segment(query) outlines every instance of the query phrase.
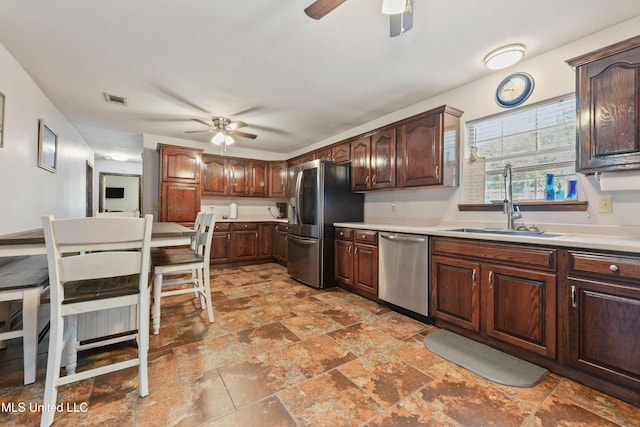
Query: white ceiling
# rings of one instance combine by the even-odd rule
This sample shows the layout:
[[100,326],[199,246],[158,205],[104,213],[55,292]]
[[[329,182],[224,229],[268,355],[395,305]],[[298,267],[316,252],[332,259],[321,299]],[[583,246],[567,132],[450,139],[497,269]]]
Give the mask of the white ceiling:
[[[96,152],[96,159],[114,152],[141,152],[141,133],[146,133],[207,142],[211,134],[187,134],[183,131],[205,128],[189,118],[209,119],[213,115],[221,115],[250,124],[244,131],[259,134],[256,140],[236,138],[239,146],[287,154],[488,74],[481,60],[491,50],[513,42],[527,45],[527,57],[535,56],[605,28],[640,15],[640,0],[414,0],[414,28],[400,37],[389,38],[389,18],[380,13],[381,1],[349,0],[318,22],[307,17],[303,11],[313,0],[3,0],[0,9],[0,40]],[[128,107],[105,103],[103,92],[128,98]]]

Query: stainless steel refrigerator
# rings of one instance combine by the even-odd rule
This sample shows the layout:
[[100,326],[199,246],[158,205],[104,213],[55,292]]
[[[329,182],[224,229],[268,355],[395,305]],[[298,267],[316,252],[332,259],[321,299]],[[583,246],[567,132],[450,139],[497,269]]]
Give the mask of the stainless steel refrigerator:
[[288,247],[288,272],[291,277],[308,285],[319,288],[331,287],[334,283],[334,241],[335,233],[333,223],[338,222],[358,222],[364,220],[364,194],[351,192],[350,167],[345,165],[338,165],[328,161],[316,160],[304,163],[289,170],[289,224]]

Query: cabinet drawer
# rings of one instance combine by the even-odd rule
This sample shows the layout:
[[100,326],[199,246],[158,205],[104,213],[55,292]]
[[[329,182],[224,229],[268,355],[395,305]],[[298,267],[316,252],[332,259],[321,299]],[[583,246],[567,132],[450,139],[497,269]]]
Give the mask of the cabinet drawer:
[[336,227],[336,233],[335,238],[341,240],[352,240],[354,230],[350,228],[338,227]]
[[289,226],[288,224],[284,224],[278,223],[276,227],[276,231],[281,232],[288,232]]
[[355,239],[357,242],[366,243],[374,245],[377,245],[378,239],[378,234],[376,231],[364,230],[354,230]]
[[258,228],[258,223],[254,222],[235,222],[234,225],[234,231],[253,230],[257,230]]
[[218,232],[219,231],[229,231],[231,228],[231,223],[227,222],[216,222],[214,226],[214,231]]
[[491,243],[482,241],[450,238],[432,238],[432,253],[450,256],[462,257],[503,263],[523,267],[535,268],[553,271],[557,269],[557,250],[552,248],[528,246],[513,244]]
[[570,261],[569,266],[569,273],[593,275],[597,275],[609,278],[617,278],[631,280],[640,281],[640,258],[617,255],[596,254],[587,252],[569,251],[569,257]]

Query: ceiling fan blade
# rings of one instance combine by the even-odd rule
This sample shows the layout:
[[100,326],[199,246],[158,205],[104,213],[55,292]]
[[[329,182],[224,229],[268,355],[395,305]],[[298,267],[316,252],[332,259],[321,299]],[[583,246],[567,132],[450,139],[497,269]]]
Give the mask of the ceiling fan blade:
[[230,134],[238,136],[243,138],[256,139],[257,137],[257,135],[239,131],[231,131]]
[[212,127],[212,123],[210,122],[206,122],[203,120],[196,118],[192,118],[191,120],[195,121],[209,127]]
[[241,121],[234,121],[236,122],[229,123],[226,127],[230,130],[236,130],[236,129],[248,126],[247,124]]
[[209,133],[213,132],[213,129],[209,129],[205,130],[200,130],[188,131],[183,132],[185,133],[198,133],[209,132]]
[[413,25],[413,0],[408,0],[406,9],[402,14],[390,15],[390,36],[393,37],[401,35],[411,29]]
[[307,7],[304,11],[309,17],[317,20],[320,19],[347,0],[317,0]]

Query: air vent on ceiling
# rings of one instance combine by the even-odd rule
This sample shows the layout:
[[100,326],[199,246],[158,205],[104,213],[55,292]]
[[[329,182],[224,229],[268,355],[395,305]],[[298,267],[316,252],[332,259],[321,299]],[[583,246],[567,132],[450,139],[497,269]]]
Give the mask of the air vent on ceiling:
[[127,102],[126,98],[110,94],[109,94],[105,92],[104,95],[106,101],[112,103],[121,105],[126,106]]

